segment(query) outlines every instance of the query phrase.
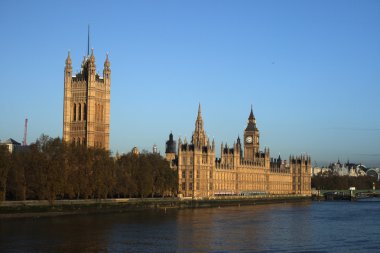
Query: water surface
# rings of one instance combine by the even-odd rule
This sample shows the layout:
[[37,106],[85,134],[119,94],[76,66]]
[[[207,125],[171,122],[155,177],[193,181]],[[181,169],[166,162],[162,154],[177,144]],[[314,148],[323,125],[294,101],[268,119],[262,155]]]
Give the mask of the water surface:
[[128,213],[87,215],[3,220],[0,220],[0,252],[380,252],[380,202],[311,202],[309,203],[284,204],[176,210],[153,210]]

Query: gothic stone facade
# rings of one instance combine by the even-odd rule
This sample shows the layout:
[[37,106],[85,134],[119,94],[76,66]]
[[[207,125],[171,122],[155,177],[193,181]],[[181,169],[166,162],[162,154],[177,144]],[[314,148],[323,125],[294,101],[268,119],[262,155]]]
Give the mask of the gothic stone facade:
[[64,71],[64,104],[63,127],[63,140],[67,142],[72,142],[85,145],[89,147],[97,147],[109,150],[110,103],[110,93],[111,77],[110,62],[107,55],[104,63],[103,78],[96,73],[95,59],[93,49],[91,55],[84,57],[80,72],[73,76],[70,54],[68,54]]
[[[286,194],[311,195],[311,157],[303,155],[297,157],[291,156],[288,162],[281,160],[281,156],[276,159],[271,159],[269,149],[265,147],[264,151],[260,151],[259,132],[252,109],[249,116],[247,126],[244,132],[244,144],[242,145],[239,137],[232,147],[221,144],[221,157],[216,159],[215,150],[215,144],[214,139],[211,144],[205,133],[201,111],[201,107],[199,106],[194,132],[190,143],[185,139],[183,143],[180,138],[178,142],[178,153],[174,161],[173,147],[167,147],[166,157],[169,161],[174,162],[178,171],[178,193],[184,197],[205,197],[231,195],[242,195],[244,196],[262,194]],[[169,140],[169,144],[174,142]]]

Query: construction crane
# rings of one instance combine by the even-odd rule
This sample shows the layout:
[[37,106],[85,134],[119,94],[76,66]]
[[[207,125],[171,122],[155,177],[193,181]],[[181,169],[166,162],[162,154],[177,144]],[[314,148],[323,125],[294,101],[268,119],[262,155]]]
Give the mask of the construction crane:
[[27,139],[27,130],[28,120],[29,119],[25,118],[24,133],[23,142],[22,140],[22,145],[25,146],[27,145],[26,141]]

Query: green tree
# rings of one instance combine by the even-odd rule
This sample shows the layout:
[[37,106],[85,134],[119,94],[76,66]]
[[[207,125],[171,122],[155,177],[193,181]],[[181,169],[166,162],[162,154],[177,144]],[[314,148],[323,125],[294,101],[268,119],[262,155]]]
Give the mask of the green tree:
[[26,196],[27,188],[25,174],[25,168],[27,164],[27,158],[29,155],[29,150],[22,150],[17,152],[13,152],[11,158],[11,167],[8,174],[7,191],[7,198],[10,200],[25,200]]
[[116,187],[115,191],[117,195],[127,196],[132,197],[137,195],[137,186],[133,176],[133,160],[135,157],[130,152],[129,154],[120,156],[118,160],[117,158],[116,165]]
[[109,194],[113,191],[115,183],[114,163],[113,160],[110,156],[109,152],[103,149],[92,149],[92,152],[94,152],[94,159],[92,167],[93,171],[92,175],[92,179],[94,190],[94,195],[98,198],[107,198]]
[[66,171],[66,163],[65,163],[67,152],[66,147],[58,137],[54,139],[49,139],[44,145],[43,151],[43,155],[46,161],[47,165],[45,173],[46,175],[46,191],[44,194],[51,204],[58,196],[62,197],[65,195]]
[[7,183],[8,173],[10,166],[10,154],[6,146],[4,145],[0,145],[0,201],[2,201],[6,199],[6,189]]

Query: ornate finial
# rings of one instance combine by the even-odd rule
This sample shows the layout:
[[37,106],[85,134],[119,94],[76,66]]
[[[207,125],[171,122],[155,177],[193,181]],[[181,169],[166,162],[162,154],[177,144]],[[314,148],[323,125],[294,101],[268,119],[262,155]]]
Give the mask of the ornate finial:
[[169,135],[169,140],[172,141],[173,139],[173,137],[172,130]]
[[66,61],[66,65],[71,65],[72,61],[71,63],[70,50],[68,50],[68,55]]
[[104,65],[105,68],[109,68],[110,66],[110,64],[108,56],[108,51],[106,54],[106,59]]
[[83,69],[86,63],[86,56],[83,56],[82,65],[82,67]]

